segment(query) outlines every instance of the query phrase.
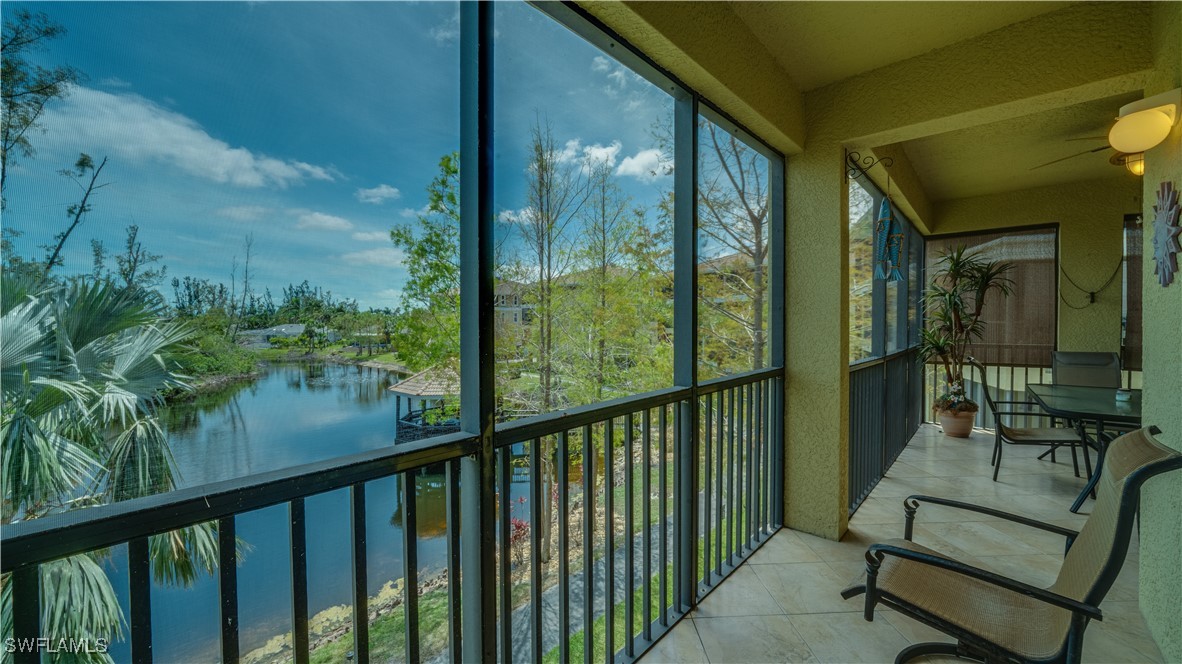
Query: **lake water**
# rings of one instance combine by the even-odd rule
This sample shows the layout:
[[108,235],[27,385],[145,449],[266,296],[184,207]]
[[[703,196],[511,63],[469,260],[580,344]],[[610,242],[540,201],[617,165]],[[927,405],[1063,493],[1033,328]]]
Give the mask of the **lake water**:
[[[394,399],[386,388],[398,381],[394,374],[375,368],[329,364],[273,364],[259,379],[201,396],[195,401],[171,405],[163,414],[182,487],[195,486],[390,446],[394,443]],[[291,630],[289,521],[286,503],[240,515],[236,519],[237,536],[250,547],[238,569],[240,650],[244,654],[265,644],[268,639]],[[152,593],[153,653],[159,662],[200,662],[220,660],[218,580],[206,574],[187,590],[155,584]],[[344,489],[306,499],[307,560],[310,616],[332,605],[351,604],[352,575],[348,492]],[[400,478],[391,477],[366,484],[368,583],[371,597],[388,581],[401,578],[403,535],[399,517]],[[418,474],[418,496],[419,556],[422,578],[443,568],[446,550],[444,493],[441,475]],[[125,545],[114,548],[106,566],[128,616]],[[130,661],[129,641],[111,644],[115,661]],[[525,495],[527,482],[515,482],[511,496]]]

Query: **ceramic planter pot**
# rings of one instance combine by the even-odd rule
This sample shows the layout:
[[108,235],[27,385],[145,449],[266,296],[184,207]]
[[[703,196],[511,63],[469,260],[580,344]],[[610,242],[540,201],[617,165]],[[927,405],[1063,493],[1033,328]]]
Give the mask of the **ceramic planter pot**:
[[971,433],[976,413],[974,412],[963,412],[940,410],[938,413],[943,431],[946,436],[962,438],[967,438]]

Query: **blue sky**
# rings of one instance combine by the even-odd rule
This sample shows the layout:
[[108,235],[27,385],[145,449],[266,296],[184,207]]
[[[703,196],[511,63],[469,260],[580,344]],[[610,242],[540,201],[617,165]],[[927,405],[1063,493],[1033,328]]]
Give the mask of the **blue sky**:
[[[368,307],[397,306],[406,272],[387,234],[392,225],[414,222],[441,156],[459,148],[458,4],[441,2],[223,2],[3,3],[4,21],[20,8],[44,12],[69,32],[33,58],[42,65],[70,64],[86,74],[86,81],[46,111],[42,132],[32,136],[36,156],[19,159],[10,170],[4,226],[24,233],[15,246],[22,255],[42,257],[39,247],[67,225],[66,207],[79,199],[78,186],[57,174],[85,151],[97,160],[109,157],[91,213],[66,246],[64,274],[90,271],[90,238],[118,251],[126,225],[138,224],[144,247],[162,255],[171,277],[191,276],[227,282],[235,255],[242,262],[244,235],[254,233],[252,269],[256,289],[269,287],[276,296],[283,285],[305,279]],[[649,174],[661,158],[651,136],[652,123],[670,112],[671,99],[544,15],[522,3],[504,2],[496,7],[496,206],[510,212],[524,206],[525,154],[535,116],[545,117],[568,158],[594,157],[611,161],[620,183],[639,205],[652,206],[672,182]]]

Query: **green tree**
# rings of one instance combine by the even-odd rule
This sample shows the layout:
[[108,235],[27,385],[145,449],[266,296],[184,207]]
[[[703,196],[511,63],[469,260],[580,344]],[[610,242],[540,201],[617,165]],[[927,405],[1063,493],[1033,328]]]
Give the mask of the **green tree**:
[[402,311],[395,333],[395,343],[400,358],[412,370],[421,370],[459,356],[459,318],[460,296],[459,239],[460,216],[459,197],[460,153],[451,153],[440,159],[439,172],[427,188],[428,202],[426,213],[419,215],[415,224],[394,226],[390,234],[393,245],[404,253],[407,277],[402,294]]
[[16,152],[28,158],[36,152],[29,138],[31,132],[39,126],[39,121],[48,103],[65,95],[71,85],[79,81],[82,77],[75,69],[65,66],[47,68],[31,64],[27,59],[27,54],[44,48],[47,42],[64,35],[66,31],[62,26],[53,22],[43,13],[36,13],[18,9],[4,26],[0,43],[0,202],[5,198],[9,164]]
[[[3,404],[0,414],[0,437],[3,443],[0,477],[3,481],[2,523],[25,521],[68,509],[129,499],[173,490],[177,484],[171,454],[157,414],[163,390],[187,388],[172,358],[192,334],[184,323],[162,321],[158,301],[108,283],[77,280],[68,285],[42,284],[36,279],[6,276],[0,303],[0,321],[7,337],[0,358]],[[124,620],[106,576],[98,564],[105,552],[96,551],[42,565],[41,600],[47,620],[44,634],[52,638],[118,638]],[[213,572],[217,563],[216,535],[210,523],[150,539],[155,578],[166,583],[190,584],[200,572]]]
[[699,189],[698,206],[699,232],[714,254],[699,265],[699,315],[700,337],[703,341],[702,354],[719,374],[762,368],[766,359],[767,276],[769,209],[767,160],[736,137],[704,119],[700,125],[704,153],[699,161]]

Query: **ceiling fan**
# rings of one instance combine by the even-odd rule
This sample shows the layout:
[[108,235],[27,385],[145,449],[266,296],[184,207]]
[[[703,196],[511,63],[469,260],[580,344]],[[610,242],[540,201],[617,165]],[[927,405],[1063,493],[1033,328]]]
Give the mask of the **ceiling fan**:
[[1177,117],[1179,91],[1175,90],[1136,101],[1121,107],[1115,122],[1106,135],[1067,139],[1067,141],[1087,141],[1104,140],[1104,145],[1063,157],[1035,166],[1029,170],[1035,170],[1077,157],[1110,149],[1114,152],[1109,158],[1109,163],[1118,166],[1123,166],[1136,175],[1144,175],[1144,152],[1160,143],[1169,133]]

